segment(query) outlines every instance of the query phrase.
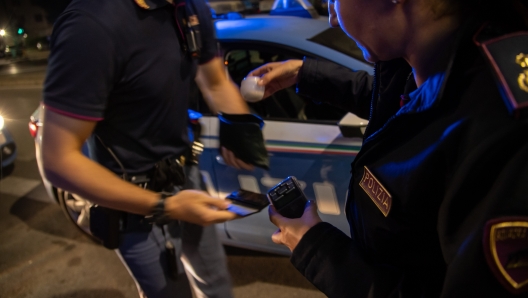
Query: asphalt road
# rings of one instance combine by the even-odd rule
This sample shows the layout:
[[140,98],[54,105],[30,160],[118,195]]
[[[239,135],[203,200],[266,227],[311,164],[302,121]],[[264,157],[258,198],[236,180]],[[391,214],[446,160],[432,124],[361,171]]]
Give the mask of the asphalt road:
[[[103,298],[138,297],[134,282],[120,262],[115,253],[96,244],[83,234],[65,217],[57,204],[51,203],[41,182],[35,158],[33,140],[29,134],[27,126],[29,118],[38,105],[41,97],[43,80],[46,67],[44,62],[31,61],[12,64],[0,61],[0,111],[6,119],[6,125],[13,135],[18,147],[18,155],[13,173],[0,179],[0,298],[23,297],[54,297]],[[233,280],[235,298],[286,298],[293,297],[314,298],[325,297],[299,274],[290,264],[288,257],[267,254],[229,247],[225,247],[228,257],[228,264]]]

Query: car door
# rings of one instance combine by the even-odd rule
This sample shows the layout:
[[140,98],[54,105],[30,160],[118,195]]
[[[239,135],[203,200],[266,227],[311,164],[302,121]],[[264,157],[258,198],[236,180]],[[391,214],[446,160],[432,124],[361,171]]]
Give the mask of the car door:
[[[294,176],[298,179],[307,198],[317,200],[319,212],[323,220],[332,223],[348,234],[348,227],[344,212],[344,207],[350,174],[350,164],[359,150],[361,142],[361,138],[344,138],[341,134],[337,123],[346,113],[327,104],[319,104],[300,97],[292,87],[281,91],[257,103],[249,103],[252,112],[262,117],[265,121],[263,132],[270,158],[270,171],[257,168],[253,171],[239,170],[226,166],[218,153],[217,118],[204,116],[204,133],[202,138],[205,144],[205,150],[201,162],[201,167],[210,191],[220,197],[224,197],[231,192],[240,188],[264,194],[272,187],[288,176]],[[252,70],[265,63],[290,59],[300,59],[307,53],[298,53],[278,47],[239,43],[223,43],[225,63],[232,79],[238,84]],[[227,241],[235,245],[261,250],[287,253],[287,248],[272,243],[271,236],[277,229],[269,220],[267,209],[248,217],[228,222],[224,224]]]

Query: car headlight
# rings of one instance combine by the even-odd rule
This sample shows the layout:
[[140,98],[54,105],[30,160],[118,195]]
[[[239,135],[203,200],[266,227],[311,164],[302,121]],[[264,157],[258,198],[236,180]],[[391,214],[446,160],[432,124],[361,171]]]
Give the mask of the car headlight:
[[4,120],[3,116],[0,115],[0,130],[2,130],[4,126]]

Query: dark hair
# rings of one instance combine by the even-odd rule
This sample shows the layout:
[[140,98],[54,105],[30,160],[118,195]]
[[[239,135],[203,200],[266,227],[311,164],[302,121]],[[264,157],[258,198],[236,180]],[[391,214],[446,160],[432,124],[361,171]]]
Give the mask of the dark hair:
[[528,28],[528,0],[431,0],[432,8],[437,17],[441,17],[445,15],[459,15],[461,18],[476,17],[483,19],[502,23],[517,27],[518,28]]

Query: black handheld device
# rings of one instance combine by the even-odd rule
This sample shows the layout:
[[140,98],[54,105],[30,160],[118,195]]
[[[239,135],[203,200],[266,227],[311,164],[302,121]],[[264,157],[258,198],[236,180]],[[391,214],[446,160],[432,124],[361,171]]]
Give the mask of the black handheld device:
[[302,216],[304,212],[305,205],[307,200],[298,182],[295,177],[289,176],[281,182],[269,190],[267,194],[269,200],[280,214],[285,217],[290,218],[298,218]]
[[266,195],[245,190],[241,189],[233,192],[226,197],[227,199],[231,200],[232,204],[227,210],[235,213],[241,216],[247,216],[258,212],[269,205],[269,202]]

